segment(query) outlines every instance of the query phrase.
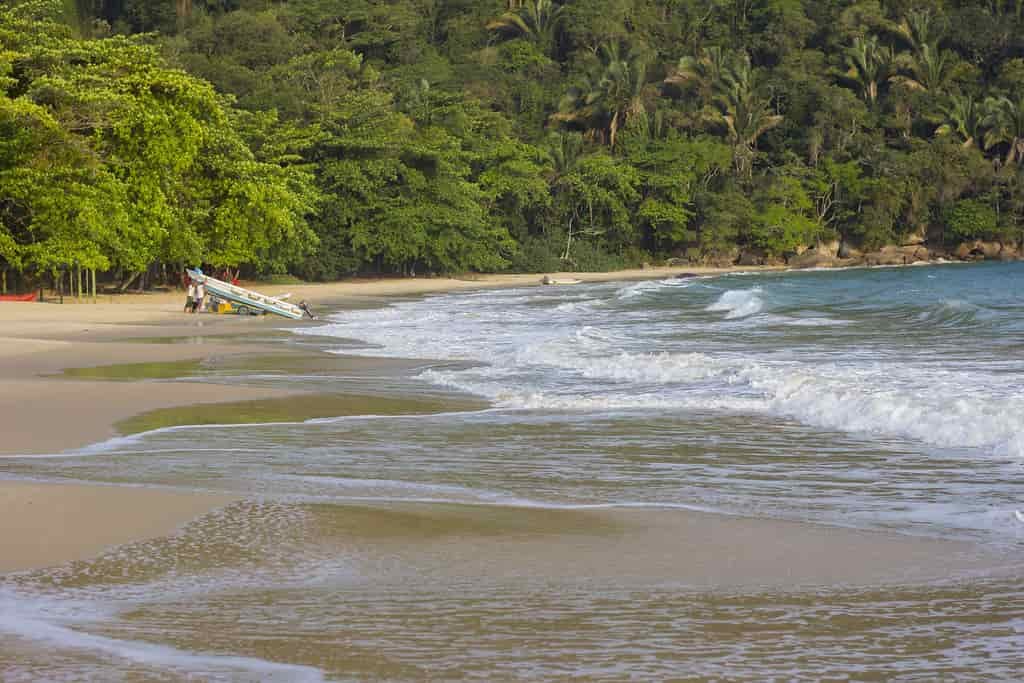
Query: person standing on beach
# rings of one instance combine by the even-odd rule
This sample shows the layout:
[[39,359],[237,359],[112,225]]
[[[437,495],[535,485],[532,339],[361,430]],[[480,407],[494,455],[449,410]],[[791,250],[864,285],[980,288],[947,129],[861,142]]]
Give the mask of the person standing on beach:
[[196,283],[189,277],[187,288],[187,297],[184,312],[189,313],[194,311],[194,305],[196,290]]
[[201,282],[197,282],[195,285],[195,290],[192,313],[194,313],[198,310],[201,310],[205,299],[205,285]]

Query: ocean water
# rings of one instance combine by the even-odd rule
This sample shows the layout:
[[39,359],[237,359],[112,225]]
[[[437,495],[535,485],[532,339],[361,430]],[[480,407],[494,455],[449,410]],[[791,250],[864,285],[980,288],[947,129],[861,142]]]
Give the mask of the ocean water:
[[465,292],[391,301],[379,308],[341,309],[281,342],[315,358],[382,357],[417,361],[301,375],[256,370],[216,381],[252,381],[404,396],[482,396],[491,408],[424,415],[350,417],[273,425],[171,428],[106,442],[72,453],[2,462],[3,476],[239,492],[245,500],[190,524],[173,537],[122,546],[94,560],[0,579],[0,678],[281,680],[794,679],[1016,680],[1024,669],[1024,525],[1014,513],[1024,506],[1024,264],[954,265],[775,273]]

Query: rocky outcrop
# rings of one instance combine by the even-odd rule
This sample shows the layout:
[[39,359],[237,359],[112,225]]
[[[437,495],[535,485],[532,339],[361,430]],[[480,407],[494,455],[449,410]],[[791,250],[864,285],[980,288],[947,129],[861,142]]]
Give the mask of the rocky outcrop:
[[904,237],[899,246],[920,246],[925,244],[926,238],[924,229],[922,228]]
[[1024,255],[1021,250],[1022,245],[1014,243],[1004,243],[1002,249],[999,254],[999,259],[1005,261],[1010,261],[1021,260]]
[[742,266],[779,266],[786,265],[787,261],[784,259],[770,254],[762,249],[755,247],[747,247],[740,251],[736,264]]
[[931,254],[927,247],[910,245],[904,246],[889,245],[876,252],[871,252],[863,255],[862,260],[865,265],[889,265],[907,265],[917,262],[930,260]]
[[821,250],[816,248],[808,250],[803,253],[790,258],[787,264],[793,268],[818,268],[831,267],[836,265],[837,258],[826,250]]
[[1018,245],[1011,242],[973,240],[961,243],[953,249],[952,254],[955,258],[962,260],[1019,260],[1022,254]]
[[703,259],[703,265],[714,267],[727,267],[735,265],[739,262],[741,252],[738,247],[733,247],[726,250],[707,254]]
[[667,265],[697,264],[714,267],[747,266],[785,266],[798,269],[859,266],[896,266],[947,259],[966,260],[1001,260],[1008,261],[1024,259],[1024,243],[974,240],[962,243],[948,250],[940,247],[933,249],[919,241],[920,235],[911,235],[899,245],[888,245],[876,251],[865,253],[842,241],[821,242],[810,248],[800,248],[786,259],[774,256],[757,247],[733,248],[706,254],[701,257],[673,258],[666,261]]
[[818,243],[815,249],[819,254],[825,254],[835,258],[839,257],[839,253],[841,246],[841,242],[838,240],[834,240],[827,242],[822,242]]
[[845,241],[840,243],[837,253],[837,257],[840,259],[860,259],[864,256],[863,252],[853,247]]
[[749,247],[742,250],[737,261],[737,265],[744,266],[755,266],[764,265],[766,255],[763,250],[756,248],[749,248]]

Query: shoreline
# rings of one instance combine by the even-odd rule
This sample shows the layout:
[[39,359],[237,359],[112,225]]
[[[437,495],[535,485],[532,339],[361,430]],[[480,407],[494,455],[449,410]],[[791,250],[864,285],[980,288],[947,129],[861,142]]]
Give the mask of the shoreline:
[[[0,442],[0,457],[40,454],[84,446],[118,435],[114,425],[144,413],[187,406],[192,403],[210,404],[283,398],[296,392],[248,387],[162,381],[156,396],[144,379],[118,382],[113,393],[108,379],[71,378],[59,375],[67,370],[137,363],[202,362],[212,357],[267,353],[289,353],[278,347],[234,342],[229,338],[251,333],[273,333],[296,323],[269,317],[256,318],[202,314],[192,317],[181,312],[184,293],[117,294],[116,303],[81,301],[68,298],[65,305],[45,303],[0,303],[0,421],[8,437]],[[245,284],[275,295],[286,289],[296,299],[304,298],[319,306],[348,301],[431,294],[468,290],[544,286],[538,274],[483,274],[472,278],[396,278],[282,285]],[[588,283],[661,279],[687,274],[709,276],[746,272],[774,272],[787,270],[780,266],[726,267],[662,267],[591,273],[552,273],[550,278]],[[59,431],[44,430],[39,418],[56,413],[66,418]],[[174,341],[188,338],[204,343],[176,344],[137,343],[155,339]],[[101,396],[100,401],[80,401],[77,393]]]
[[[48,454],[85,446],[118,435],[114,426],[145,414],[209,404],[217,406],[304,396],[315,402],[317,394],[260,387],[178,381],[56,376],[66,370],[130,364],[166,364],[272,354],[287,358],[301,352],[258,341],[241,342],[231,337],[274,334],[300,323],[273,318],[206,315],[188,316],[181,312],[184,295],[176,293],[129,295],[115,303],[56,305],[33,303],[0,304],[0,419],[6,439],[0,440],[0,477],[5,456]],[[31,523],[0,526],[0,543],[7,561],[0,563],[0,573],[62,563],[126,542],[169,533],[183,524],[238,498],[200,492],[178,491],[141,502],[134,498],[137,487],[67,483],[30,482],[0,478],[0,519],[19,520],[29,504],[33,506]],[[542,286],[539,274],[484,275],[471,279],[441,278],[380,280],[294,285],[252,285],[270,294],[288,291],[317,305],[369,302],[376,306],[379,299],[466,290]],[[653,268],[602,273],[563,273],[550,276],[590,283],[664,279],[686,273],[698,276],[794,270],[786,267],[736,267],[724,268]],[[25,534],[46,539],[45,551],[26,546]],[[126,508],[141,511],[130,516],[109,513]],[[163,339],[173,343],[141,343]]]
[[[5,457],[63,452],[117,436],[113,424],[145,411],[180,405],[275,398],[295,394],[286,390],[210,383],[82,378],[62,375],[67,369],[122,364],[170,364],[281,350],[215,338],[226,333],[273,329],[254,320],[218,320],[216,315],[184,320],[179,297],[158,297],[150,304],[128,303],[60,306],[42,303],[0,303],[0,471],[3,478]],[[189,522],[238,499],[238,495],[75,482],[46,482],[0,478],[0,575],[58,565],[95,556],[112,547],[171,534]],[[155,336],[194,337],[212,342],[200,344],[146,344],[135,341]]]
[[238,500],[236,495],[168,490],[144,487],[93,484],[0,480],[0,574],[30,570],[91,558],[115,546],[171,534],[192,520]]

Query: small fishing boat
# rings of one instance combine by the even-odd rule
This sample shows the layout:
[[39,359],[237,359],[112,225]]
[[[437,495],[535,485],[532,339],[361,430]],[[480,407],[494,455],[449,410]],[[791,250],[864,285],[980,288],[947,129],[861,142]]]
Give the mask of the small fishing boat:
[[546,285],[566,285],[581,284],[583,280],[568,278],[553,278],[549,276],[544,276],[541,281],[541,284]]
[[264,295],[211,277],[198,270],[187,270],[193,281],[204,285],[208,294],[229,301],[238,306],[266,312],[297,320],[307,315],[314,317],[303,301],[298,305],[287,302],[281,299]]
[[37,293],[27,293],[29,294],[16,295],[8,294],[0,295],[0,301],[19,302],[32,302],[37,300]]

